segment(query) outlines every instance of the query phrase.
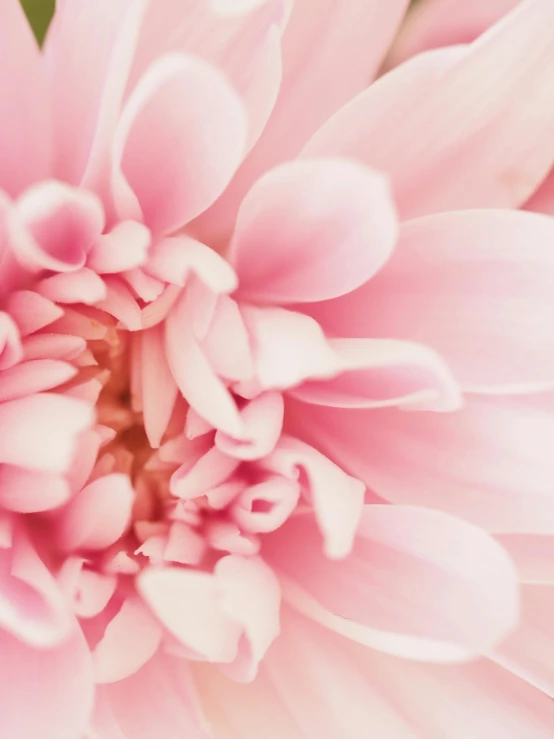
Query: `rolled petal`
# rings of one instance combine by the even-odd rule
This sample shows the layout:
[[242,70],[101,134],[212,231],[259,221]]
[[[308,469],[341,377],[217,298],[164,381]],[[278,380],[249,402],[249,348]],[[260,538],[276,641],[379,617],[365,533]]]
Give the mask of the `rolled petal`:
[[[554,47],[549,29],[554,20],[554,7],[549,0],[524,0],[504,19],[465,50],[455,47],[418,56],[389,73],[337,113],[315,136],[305,149],[305,156],[352,156],[390,175],[396,202],[404,218],[441,211],[477,207],[516,207],[526,201],[549,171],[554,157],[554,142],[549,134],[554,117],[554,104],[548,96],[554,62]],[[452,90],[463,91],[453,96]]]
[[215,443],[218,448],[227,455],[242,460],[251,460],[266,456],[274,449],[281,433],[284,413],[284,403],[281,394],[274,392],[268,392],[261,395],[247,403],[241,411],[241,417],[243,421],[245,430],[245,440],[236,440],[220,431],[216,432]]
[[554,280],[554,221],[548,217],[522,212],[492,211],[474,211],[442,214],[414,220],[403,225],[397,249],[386,267],[372,281],[348,296],[309,309],[328,333],[336,335],[391,337],[421,342],[438,351],[446,360],[463,389],[479,392],[522,392],[552,385],[554,374],[554,344],[551,339],[551,326],[554,319],[554,301],[551,287]]
[[120,217],[133,218],[142,215],[147,226],[156,234],[168,234],[178,229],[211,205],[228,183],[243,157],[246,132],[246,120],[240,99],[221,74],[205,62],[191,56],[174,54],[163,57],[152,65],[129,98],[115,133],[113,153],[112,183],[114,200]]
[[365,506],[352,553],[340,562],[333,562],[323,556],[316,527],[310,515],[297,516],[267,538],[263,556],[292,582],[290,590],[284,587],[284,597],[307,615],[342,634],[381,651],[406,658],[434,662],[462,661],[496,645],[515,628],[519,614],[517,573],[507,554],[495,540],[476,527],[436,511],[399,506]]
[[239,276],[239,297],[247,301],[266,303],[294,303],[324,300],[348,293],[368,280],[390,256],[397,234],[395,210],[384,177],[349,160],[330,159],[287,163],[264,175],[252,188],[241,205],[230,250],[230,258]]

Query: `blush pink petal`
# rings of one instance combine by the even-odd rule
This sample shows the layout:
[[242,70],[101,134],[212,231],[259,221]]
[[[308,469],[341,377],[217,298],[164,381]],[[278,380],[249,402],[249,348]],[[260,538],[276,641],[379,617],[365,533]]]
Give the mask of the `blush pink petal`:
[[22,336],[26,336],[47,326],[63,316],[63,309],[37,293],[29,290],[21,290],[10,294],[7,304],[9,312],[17,324]]
[[554,536],[546,534],[507,533],[498,535],[495,537],[509,553],[518,570],[520,580],[525,583],[541,585],[554,585]]
[[243,426],[237,406],[222,380],[216,375],[192,330],[190,312],[185,301],[181,300],[173,309],[166,320],[165,336],[167,359],[174,378],[181,392],[185,398],[196,411],[215,427],[234,437],[243,438],[244,433]]
[[143,418],[145,431],[152,448],[159,448],[163,436],[169,423],[178,396],[178,389],[171,373],[165,353],[165,349],[163,328],[158,325],[141,333],[135,340],[140,340],[141,389]]
[[87,404],[59,395],[44,393],[29,396],[8,402],[0,405],[0,461],[6,463],[46,472],[61,473],[67,471],[71,462],[78,434],[85,430],[92,423],[92,410]]
[[44,333],[28,337],[23,344],[24,355],[23,360],[28,361],[42,359],[61,359],[70,360],[74,359],[86,349],[86,340],[82,337],[59,333]]
[[57,272],[71,272],[80,269],[85,263],[87,253],[100,235],[104,225],[104,214],[100,202],[90,193],[72,188],[60,182],[54,181],[46,181],[36,185],[25,192],[19,199],[11,215],[9,227],[14,255],[30,271],[51,270]]
[[135,673],[154,656],[160,644],[163,633],[161,625],[138,596],[129,596],[123,603],[119,610],[108,624],[104,634],[92,652],[96,683],[100,684],[120,681]]
[[410,342],[384,339],[329,339],[329,345],[336,356],[337,371],[335,377],[322,380],[308,380],[290,391],[291,395],[305,402],[331,407],[376,407],[393,404],[401,407],[442,411],[450,411],[458,409],[462,403],[459,390],[449,368],[439,355],[424,345]]
[[[2,717],[2,730],[6,738],[74,739],[85,731],[92,708],[94,690],[90,654],[81,631],[76,626],[70,637],[62,644],[54,648],[36,650],[0,629],[0,646],[3,662],[0,696],[0,710]],[[25,694],[26,707],[22,707],[21,698],[23,689]]]
[[413,9],[407,17],[395,41],[388,61],[389,65],[394,66],[417,54],[429,49],[467,43],[473,41],[490,26],[514,8],[521,0],[490,0],[486,3],[476,0],[467,0],[461,3],[457,0],[422,0]]
[[114,200],[120,217],[136,218],[142,214],[146,224],[155,234],[171,233],[206,209],[219,195],[229,182],[243,156],[247,124],[241,101],[222,74],[201,60],[190,56],[174,54],[160,58],[144,75],[126,104],[114,136],[112,178]]
[[57,508],[69,500],[71,493],[70,487],[63,476],[51,473],[30,470],[20,467],[3,464],[0,468],[0,504],[4,509],[20,513],[32,513]]
[[295,157],[309,138],[329,117],[371,82],[396,31],[408,4],[406,0],[393,0],[383,3],[378,0],[323,0],[315,4],[310,0],[295,0],[290,4],[291,12],[282,40],[283,77],[276,105],[257,145],[239,171],[232,184],[214,207],[198,220],[195,226],[199,233],[216,240],[228,238],[237,211],[244,195],[260,175],[275,165]]
[[281,51],[279,41],[280,29],[285,19],[286,0],[267,0],[241,7],[233,6],[232,13],[210,0],[163,0],[151,4],[146,17],[133,71],[132,81],[136,80],[154,59],[164,53],[173,52],[189,53],[202,58],[223,70],[243,101],[249,117],[249,145],[253,144],[258,137],[272,109],[278,92],[281,79]]
[[58,533],[58,544],[66,550],[102,550],[112,545],[124,534],[130,524],[132,507],[135,497],[135,492],[127,475],[115,473],[99,478],[91,482],[76,496],[62,513]]
[[0,312],[0,370],[4,370],[12,367],[18,363],[22,358],[23,354],[18,326],[10,315],[4,312]]
[[117,578],[112,574],[100,572],[86,568],[84,558],[76,556],[69,556],[64,562],[58,573],[57,578],[59,585],[77,617],[85,619],[91,619],[100,614],[107,606],[115,592],[117,585]]
[[87,257],[87,266],[99,274],[116,273],[135,268],[143,264],[146,260],[151,240],[150,232],[143,224],[133,221],[123,221],[115,226],[109,233],[103,234],[93,246]]
[[76,368],[69,363],[53,359],[38,359],[25,362],[0,372],[0,402],[12,400],[36,393],[52,389],[68,381],[77,374]]
[[271,476],[261,482],[246,488],[240,493],[230,507],[230,513],[233,519],[240,527],[241,531],[253,534],[269,533],[276,530],[282,526],[296,508],[300,497],[300,485],[298,481],[276,476]]
[[326,558],[318,545],[319,534],[310,516],[298,516],[267,538],[263,552],[268,561],[294,585],[284,588],[284,597],[307,615],[344,635],[385,652],[406,658],[434,662],[465,660],[499,643],[516,625],[519,613],[516,571],[508,556],[496,541],[477,528],[437,511],[409,507],[369,505],[365,507],[352,552],[345,560],[334,562]]
[[204,731],[199,719],[195,690],[185,661],[159,652],[136,673],[125,679],[111,684],[98,686],[96,692],[96,702],[92,723],[93,731],[102,739],[152,739],[157,736],[167,739],[210,739],[210,735]]
[[62,304],[67,303],[73,304],[78,303],[83,303],[87,305],[92,305],[106,298],[106,286],[96,272],[84,266],[75,272],[67,273],[60,273],[44,279],[37,286],[38,292],[53,302]]
[[395,243],[397,230],[395,212],[386,181],[382,176],[352,161],[337,159],[288,162],[266,174],[255,184],[242,202],[230,248],[230,257],[239,277],[239,298],[249,301],[280,304],[324,300],[348,293],[369,279],[389,257]]
[[28,645],[36,649],[50,648],[61,644],[75,627],[74,621],[56,581],[49,570],[39,557],[33,545],[24,532],[14,530],[11,548],[0,548],[0,630],[5,629]]
[[[554,117],[554,105],[550,105],[548,95],[554,62],[554,49],[548,28],[554,20],[554,7],[549,0],[525,0],[504,20],[466,49],[454,48],[435,51],[414,58],[382,78],[341,110],[322,127],[305,149],[305,156],[354,156],[368,165],[389,174],[399,209],[404,218],[447,210],[477,207],[511,207],[521,205],[533,192],[550,169],[554,155],[554,143],[548,134]],[[463,90],[464,94],[452,96],[452,89]],[[414,83],[414,77],[426,81],[423,86]]]
[[370,489],[387,501],[401,505],[417,505],[437,509],[465,519],[491,532],[552,534],[554,530],[554,500],[552,493],[554,466],[550,440],[554,432],[551,403],[538,395],[535,403],[517,399],[475,397],[466,399],[466,407],[454,414],[416,413],[387,409],[359,411],[300,406],[290,409],[292,427],[334,458],[344,469],[363,480]]
[[522,584],[521,591],[522,610],[519,628],[491,653],[490,657],[500,664],[503,668],[547,694],[551,695],[554,689],[554,630],[552,625],[554,613],[554,587],[550,585]]
[[236,381],[247,380],[254,374],[254,369],[249,336],[238,304],[232,299],[225,295],[220,295],[206,336],[202,343],[202,348],[206,353],[211,365],[218,374],[227,380]]
[[139,331],[142,327],[142,319],[141,310],[134,295],[128,287],[118,277],[108,276],[103,279],[107,289],[106,298],[98,302],[95,306],[105,311],[120,321],[123,326],[131,331]]
[[50,157],[50,122],[48,114],[47,85],[40,52],[19,0],[5,0],[0,10],[0,119],[0,137],[2,141],[2,154],[0,158],[0,188],[14,197],[36,181],[47,177]]
[[170,489],[173,495],[186,500],[202,496],[210,490],[224,483],[240,464],[239,460],[224,453],[214,446],[212,447],[193,464],[186,462],[171,477]]
[[51,82],[52,111],[55,146],[55,175],[75,185],[81,182],[94,154],[100,149],[106,150],[117,120],[137,40],[137,36],[147,3],[142,0],[100,0],[92,5],[85,0],[66,0],[57,6],[45,43],[45,60]]
[[219,450],[232,457],[243,460],[253,460],[268,455],[275,447],[281,434],[284,412],[284,402],[281,394],[276,392],[267,392],[248,402],[240,412],[244,424],[245,438],[241,440],[237,440],[219,431],[215,435],[215,444]]
[[365,487],[363,483],[348,475],[320,452],[301,441],[287,435],[283,435],[274,451],[262,463],[267,470],[277,473],[302,484],[307,501],[313,506],[314,515],[322,537],[321,544],[326,556],[332,559],[339,559],[348,555],[352,548],[363,509]]
[[334,334],[409,339],[427,344],[445,358],[463,389],[476,391],[519,392],[551,384],[554,370],[554,345],[550,339],[554,312],[550,302],[554,273],[554,253],[551,247],[554,236],[554,220],[543,216],[522,212],[485,210],[442,214],[414,220],[402,226],[398,246],[386,267],[367,284],[349,295],[309,310],[327,331]]

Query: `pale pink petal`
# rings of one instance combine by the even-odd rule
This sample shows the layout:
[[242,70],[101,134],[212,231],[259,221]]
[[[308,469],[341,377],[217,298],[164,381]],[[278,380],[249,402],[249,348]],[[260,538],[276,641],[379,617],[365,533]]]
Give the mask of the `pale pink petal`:
[[3,0],[0,10],[0,120],[0,137],[2,141],[2,155],[0,159],[0,188],[13,196],[19,195],[26,187],[47,176],[50,157],[50,129],[48,113],[47,87],[40,52],[19,0]]
[[230,250],[230,258],[239,276],[239,297],[249,301],[267,303],[292,303],[324,300],[348,293],[369,279],[389,257],[394,246],[397,231],[396,216],[386,180],[379,174],[351,161],[338,159],[322,159],[284,164],[263,176],[253,187],[242,202]]
[[214,573],[222,592],[222,606],[228,615],[243,626],[245,636],[248,641],[251,666],[248,674],[243,676],[250,680],[254,678],[257,666],[263,659],[268,649],[280,633],[280,619],[279,619],[281,595],[278,579],[268,565],[259,558],[255,557],[250,558],[234,555],[222,558],[217,564]]
[[141,268],[135,268],[122,273],[125,279],[139,299],[146,303],[150,303],[161,297],[166,286],[162,281],[148,274]]
[[145,432],[152,448],[159,448],[163,436],[169,423],[177,397],[178,389],[167,362],[165,351],[163,327],[157,326],[140,333],[141,351],[140,355],[142,408]]
[[305,614],[343,635],[384,652],[411,659],[435,662],[466,660],[499,643],[517,624],[519,603],[515,568],[502,547],[480,529],[437,511],[398,506],[365,505],[352,554],[344,560],[335,562],[324,557],[319,533],[311,517],[306,515],[293,518],[264,540],[263,556],[291,582],[284,589],[284,597]]
[[309,503],[313,506],[315,517],[323,538],[322,542],[325,555],[332,559],[338,559],[348,555],[353,545],[363,508],[365,486],[361,481],[351,477],[314,448],[297,439],[283,434],[276,448],[263,462],[263,466],[270,471],[281,474],[290,479],[300,481],[305,488],[305,494]]
[[70,360],[75,358],[86,349],[86,340],[79,336],[73,336],[64,334],[50,333],[38,334],[29,337],[25,340],[23,345],[25,361],[37,360],[41,359],[48,360],[63,359]]
[[[72,636],[59,646],[49,649],[38,649],[30,647],[0,629],[0,650],[2,654],[3,665],[0,695],[0,712],[2,716],[2,731],[6,738],[74,739],[83,733],[87,725],[92,708],[94,690],[90,654],[81,631],[75,626]],[[22,704],[22,689],[25,697]]]
[[139,331],[142,327],[142,321],[141,310],[134,296],[128,287],[117,277],[105,277],[104,282],[107,288],[107,295],[105,299],[97,303],[97,307],[102,309],[120,321],[125,327],[131,331]]
[[273,450],[281,434],[284,412],[284,402],[281,394],[276,392],[267,392],[248,402],[241,410],[241,417],[243,421],[245,430],[245,439],[237,440],[219,431],[215,434],[215,443],[217,448],[229,456],[244,460],[253,460],[267,455]]
[[97,158],[105,151],[117,120],[137,40],[137,36],[147,3],[140,0],[98,0],[92,4],[84,0],[70,0],[62,3],[58,2],[55,15],[45,42],[45,54],[51,85],[53,127],[55,135],[55,171],[57,176],[74,184],[81,183],[87,169],[98,166]]
[[85,619],[93,618],[103,612],[113,596],[117,586],[117,579],[114,574],[99,572],[85,567],[85,561],[82,557],[70,556],[64,562],[58,573],[57,578],[58,583],[76,616]]
[[212,241],[227,240],[232,229],[237,210],[244,195],[259,176],[275,165],[295,157],[312,134],[334,113],[371,82],[395,33],[407,6],[407,0],[363,0],[321,0],[315,4],[312,0],[295,0],[290,4],[292,12],[283,36],[283,78],[277,103],[257,145],[220,201],[195,224],[199,233]]
[[216,577],[207,573],[191,569],[166,567],[162,568],[146,567],[137,578],[137,586],[140,593],[153,612],[167,629],[181,642],[211,661],[231,662],[237,652],[237,645],[241,630],[240,624],[229,616],[223,607],[221,591]]
[[21,344],[19,328],[10,315],[4,312],[0,312],[0,371],[12,367],[23,359],[23,350]]
[[109,233],[103,234],[90,250],[87,257],[87,266],[99,274],[116,273],[135,268],[143,264],[146,260],[151,239],[150,231],[142,224],[135,221],[123,221],[115,226]]
[[96,704],[92,723],[94,739],[98,736],[102,739],[151,739],[158,737],[165,739],[211,739],[209,734],[204,732],[199,719],[194,686],[190,678],[186,661],[159,653],[133,675],[114,684],[97,686],[96,695]]
[[95,672],[96,683],[112,683],[126,678],[139,670],[156,652],[160,644],[163,632],[160,624],[139,597],[131,596],[124,600],[120,609],[107,625],[104,635],[96,645],[92,653]]
[[238,409],[230,393],[211,367],[193,332],[191,312],[185,301],[181,300],[171,311],[165,323],[165,334],[167,359],[174,378],[183,396],[197,412],[216,428],[221,429],[232,436],[242,438],[244,433],[243,426]]
[[443,355],[463,389],[477,391],[522,391],[553,382],[554,373],[554,346],[551,340],[551,328],[554,317],[551,288],[554,280],[554,221],[548,217],[522,212],[494,211],[474,211],[442,214],[414,220],[403,225],[397,249],[386,267],[369,283],[348,296],[315,307],[309,311],[330,334],[408,339],[426,344]]
[[54,322],[63,315],[63,309],[37,293],[33,291],[21,290],[10,295],[7,304],[9,312],[18,325],[22,336],[26,336],[35,332]]
[[457,410],[461,404],[460,391],[448,367],[439,355],[424,345],[411,342],[385,339],[329,339],[329,345],[336,356],[337,367],[336,376],[322,380],[309,380],[290,391],[293,396],[305,402],[326,406],[347,407],[376,407],[394,404],[401,407],[441,411]]
[[400,32],[394,42],[388,63],[395,66],[410,57],[428,49],[465,43],[473,41],[491,25],[516,6],[520,0],[490,0],[486,3],[476,0],[466,0],[461,3],[457,0],[421,0],[412,10],[403,24]]
[[76,368],[69,363],[53,359],[40,359],[25,362],[6,370],[0,372],[0,403],[54,388],[68,381],[77,374]]
[[554,499],[552,495],[554,468],[551,440],[554,433],[551,398],[537,396],[533,405],[528,399],[484,398],[467,398],[465,408],[453,414],[440,414],[429,412],[407,412],[394,409],[378,409],[361,411],[290,405],[291,424],[296,434],[300,434],[328,454],[342,467],[365,482],[369,489],[393,504],[423,506],[443,511],[470,521],[486,530],[499,533],[554,533]]
[[18,261],[30,270],[37,271],[45,269],[57,272],[70,272],[80,269],[85,263],[87,253],[100,235],[104,225],[104,214],[100,202],[90,193],[72,188],[60,182],[54,181],[44,181],[27,190],[18,200],[15,209],[11,212],[8,227],[10,231],[12,248]]
[[187,461],[171,476],[170,489],[173,495],[180,498],[187,499],[199,497],[227,480],[240,464],[239,460],[234,457],[225,454],[214,446],[192,465]]
[[58,531],[59,544],[66,550],[102,550],[116,542],[125,532],[130,524],[132,506],[135,498],[135,494],[130,481],[127,475],[115,473],[97,479],[90,483],[73,499],[62,515]]
[[238,305],[235,301],[227,296],[219,296],[207,334],[202,343],[202,347],[216,373],[227,380],[235,381],[246,380],[253,375],[254,369],[247,330]]
[[200,59],[176,54],[164,57],[154,64],[140,81],[125,107],[114,138],[112,181],[116,206],[121,217],[136,217],[139,208],[148,227],[156,233],[171,233],[207,208],[225,188],[241,160],[245,141],[246,121],[240,100],[223,76]]
[[545,534],[508,533],[499,535],[495,537],[509,553],[517,568],[520,581],[527,583],[554,585],[554,536]]
[[247,532],[242,532],[238,525],[229,520],[216,518],[208,522],[205,529],[205,535],[208,543],[214,550],[245,556],[251,556],[259,553],[261,546],[260,539],[254,534]]
[[252,534],[266,533],[277,530],[286,521],[296,508],[300,495],[300,485],[298,481],[276,476],[270,476],[265,480],[245,488],[236,498],[230,507],[230,514],[242,531]]
[[540,585],[524,584],[521,589],[522,611],[518,629],[511,635],[496,649],[489,656],[506,669],[550,696],[554,694],[554,631],[553,627],[554,609],[554,587],[550,585]]
[[525,209],[535,212],[548,214],[550,216],[554,215],[554,169],[550,173],[545,179],[537,190],[533,194],[529,200],[525,203]]
[[33,513],[56,508],[67,502],[71,493],[68,483],[61,475],[31,470],[16,466],[3,464],[0,468],[0,506],[4,509],[22,513]]
[[92,423],[92,409],[85,403],[59,395],[44,393],[18,399],[0,405],[0,462],[40,471],[58,473],[67,471],[71,462],[78,435]]
[[239,7],[234,2],[232,12],[211,0],[162,0],[150,5],[136,57],[133,80],[137,80],[149,64],[163,53],[173,52],[186,52],[205,59],[223,71],[239,94],[248,114],[248,129],[249,147],[255,142],[268,118],[277,96],[281,79],[281,56],[279,29],[285,21],[286,0],[264,0]]
[[[241,685],[222,676],[216,668],[203,664],[194,665],[193,670],[203,708],[216,736],[232,739],[255,739],[261,735],[270,739],[337,739],[359,739],[363,736],[391,739],[418,739],[429,734],[416,735],[394,699],[394,693],[381,690],[379,669],[360,669],[348,651],[348,642],[287,609],[283,610],[281,635],[265,657],[255,681],[247,685]],[[434,706],[431,701],[425,705],[428,711]],[[372,653],[356,644],[357,650]]]
[[38,284],[37,289],[40,294],[53,302],[60,303],[82,303],[92,305],[106,298],[106,286],[100,277],[90,268],[84,267],[74,272],[56,274],[43,280]]
[[[477,207],[512,207],[524,203],[548,172],[554,158],[554,142],[549,134],[554,120],[554,107],[549,96],[554,58],[550,28],[554,20],[554,7],[549,0],[530,0],[522,3],[500,23],[465,50],[454,47],[417,56],[384,77],[340,111],[317,133],[304,152],[309,157],[331,155],[353,156],[367,164],[389,174],[401,215],[408,217],[447,210]],[[453,90],[464,91],[453,96]]]
[[180,521],[175,521],[170,528],[164,553],[164,558],[166,561],[189,565],[198,565],[202,560],[207,548],[207,544],[202,534],[186,524]]
[[15,531],[11,549],[0,549],[0,630],[5,629],[27,644],[39,649],[48,648],[61,643],[68,637],[75,625],[61,590],[53,576],[40,558],[26,534],[21,531]]
[[216,294],[231,293],[238,285],[238,279],[231,265],[215,251],[204,244],[186,235],[180,235],[173,237],[169,237],[156,244],[148,260],[147,270],[158,278],[176,285],[184,286],[191,274],[196,275],[203,284]]

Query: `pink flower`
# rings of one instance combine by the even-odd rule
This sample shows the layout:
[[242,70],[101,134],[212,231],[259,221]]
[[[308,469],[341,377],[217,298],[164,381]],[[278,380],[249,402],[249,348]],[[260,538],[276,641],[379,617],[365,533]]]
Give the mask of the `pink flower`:
[[0,4],[0,287],[0,627],[2,735],[10,739],[142,739],[286,737],[336,739],[494,736],[548,738],[554,729],[552,647],[553,423],[554,221],[545,215],[519,211],[554,162],[552,0],[529,0],[475,44],[421,54],[371,84],[407,6],[406,1],[227,0],[62,0],[41,55],[16,0]]

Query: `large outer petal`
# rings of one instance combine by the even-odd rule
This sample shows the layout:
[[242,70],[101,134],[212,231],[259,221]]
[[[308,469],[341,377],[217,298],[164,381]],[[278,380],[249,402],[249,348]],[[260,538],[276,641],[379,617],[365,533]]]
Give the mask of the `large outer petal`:
[[89,650],[79,629],[75,626],[75,633],[65,642],[56,648],[44,650],[29,647],[0,629],[0,652],[2,656],[2,667],[0,683],[0,709],[2,733],[6,739],[74,739],[82,734],[88,722],[92,706],[94,688]]
[[315,522],[309,515],[298,515],[264,540],[263,555],[280,576],[284,576],[283,596],[302,612],[339,633],[384,652],[406,658],[434,662],[464,661],[499,643],[518,623],[518,598],[516,569],[501,546],[482,530],[440,512],[413,507],[372,504],[364,507],[352,553],[340,561],[331,561],[325,557]]
[[4,0],[0,5],[0,138],[2,142],[0,157],[0,188],[14,197],[32,183],[48,175],[50,151],[50,122],[48,112],[46,80],[44,76],[38,47],[21,6],[19,0]]
[[218,739],[257,739],[262,736],[272,739],[359,739],[367,737],[386,739],[461,739],[488,737],[503,739],[550,739],[554,730],[554,706],[547,696],[487,660],[481,660],[466,666],[424,666],[388,657],[348,642],[285,610],[282,636],[268,654],[259,677],[250,685],[238,685],[220,675],[215,667],[200,664],[193,669],[202,705]]
[[538,396],[533,404],[526,399],[468,398],[464,409],[452,414],[401,411],[396,409],[357,411],[288,404],[289,422],[295,433],[300,434],[349,472],[364,481],[368,488],[391,503],[434,508],[456,515],[494,532],[552,534],[554,530],[554,458],[552,452],[554,428],[551,399]]
[[414,220],[403,225],[396,250],[384,269],[364,286],[344,297],[310,308],[310,312],[329,333],[342,336],[364,336],[407,339],[429,345],[445,358],[463,389],[478,391],[522,391],[540,385],[552,385],[554,378],[554,344],[552,329],[554,322],[554,220],[537,214],[510,211],[472,211],[441,214]]
[[464,51],[456,48],[434,51],[413,59],[382,78],[340,111],[319,131],[305,149],[306,156],[347,154],[390,174],[401,214],[406,217],[452,209],[517,206],[525,201],[548,172],[554,158],[554,140],[550,134],[554,121],[554,100],[550,94],[554,62],[554,42],[551,31],[554,20],[554,4],[549,0],[524,0],[512,13]]

